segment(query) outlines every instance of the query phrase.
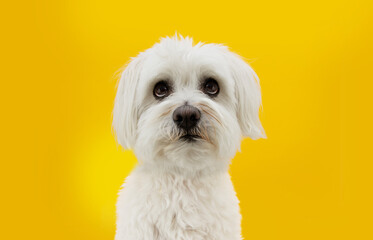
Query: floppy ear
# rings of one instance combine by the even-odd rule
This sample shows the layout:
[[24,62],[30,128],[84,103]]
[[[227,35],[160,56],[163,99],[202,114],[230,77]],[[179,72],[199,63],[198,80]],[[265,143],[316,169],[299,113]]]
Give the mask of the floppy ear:
[[115,99],[113,114],[113,119],[112,126],[118,142],[124,149],[128,149],[132,148],[135,142],[136,136],[138,116],[138,107],[136,101],[136,91],[140,75],[141,64],[142,62],[140,57],[132,59],[125,69],[122,73],[119,82]]
[[255,140],[261,138],[266,138],[266,135],[259,118],[259,109],[261,105],[261,92],[258,77],[254,71],[241,57],[236,54],[232,53],[232,74],[235,81],[236,110],[237,118],[238,119],[243,137],[249,137]]

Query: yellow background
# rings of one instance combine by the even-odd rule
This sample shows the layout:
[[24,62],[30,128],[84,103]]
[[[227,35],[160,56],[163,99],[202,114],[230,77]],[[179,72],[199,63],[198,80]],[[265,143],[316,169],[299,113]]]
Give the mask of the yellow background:
[[373,68],[372,1],[287,1],[208,1],[160,1],[156,2],[124,1],[20,1],[2,4],[0,17],[1,23],[1,141],[1,210],[0,239],[61,239],[78,240],[113,239],[115,228],[115,201],[119,187],[136,163],[133,154],[117,147],[111,131],[111,114],[115,92],[114,73],[133,56],[150,47],[162,36],[173,35],[175,31],[201,41],[227,44],[233,51],[249,59],[261,80],[263,95],[263,110],[261,118],[269,139],[256,141],[244,140],[241,151],[233,161],[230,171],[241,202],[243,235],[247,239],[257,240],[354,239],[373,239],[372,146],[372,94]]

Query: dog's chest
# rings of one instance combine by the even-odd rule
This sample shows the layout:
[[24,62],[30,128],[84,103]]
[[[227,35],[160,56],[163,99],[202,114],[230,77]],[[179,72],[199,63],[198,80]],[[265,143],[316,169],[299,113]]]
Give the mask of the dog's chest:
[[[173,175],[166,175],[159,177],[147,176],[135,173],[127,178],[126,182],[118,200],[117,209],[117,236],[121,234],[126,235],[128,239],[228,239],[223,236],[231,236],[240,231],[240,217],[237,199],[228,174],[191,179],[187,179]],[[240,239],[240,236],[234,237],[229,239]]]

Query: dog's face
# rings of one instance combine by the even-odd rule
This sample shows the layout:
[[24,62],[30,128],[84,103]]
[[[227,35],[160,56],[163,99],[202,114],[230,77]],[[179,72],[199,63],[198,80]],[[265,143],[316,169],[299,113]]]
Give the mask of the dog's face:
[[120,80],[116,97],[113,116],[113,126],[119,142],[124,148],[133,148],[140,161],[164,167],[178,167],[197,170],[207,167],[226,167],[239,148],[242,137],[257,139],[265,136],[258,114],[261,103],[260,89],[257,77],[253,70],[238,56],[222,45],[208,44],[198,44],[193,46],[192,40],[188,38],[180,38],[163,38],[160,43],[141,53],[131,61],[124,71]]

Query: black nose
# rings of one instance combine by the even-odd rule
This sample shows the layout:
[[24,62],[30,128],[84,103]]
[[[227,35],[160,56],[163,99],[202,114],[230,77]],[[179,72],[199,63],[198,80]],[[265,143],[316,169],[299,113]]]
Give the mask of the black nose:
[[199,110],[195,107],[188,105],[184,105],[179,107],[174,111],[173,115],[173,119],[176,124],[181,128],[185,130],[189,130],[196,126],[196,125],[200,118],[201,114]]

